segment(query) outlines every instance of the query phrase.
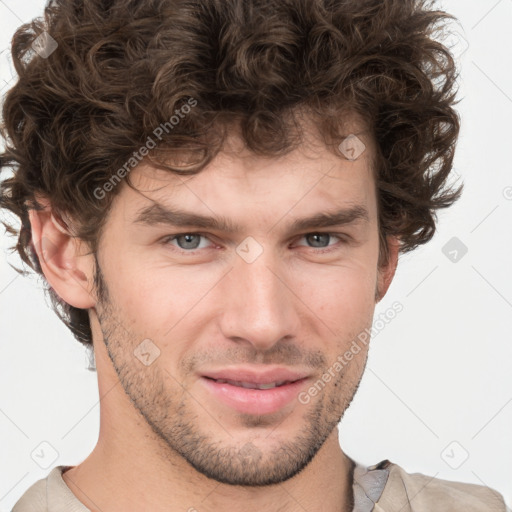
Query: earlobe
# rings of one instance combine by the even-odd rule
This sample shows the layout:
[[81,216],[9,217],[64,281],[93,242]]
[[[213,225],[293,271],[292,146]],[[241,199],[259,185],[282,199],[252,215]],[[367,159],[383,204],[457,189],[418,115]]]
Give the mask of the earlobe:
[[398,262],[400,246],[400,241],[398,237],[394,236],[387,236],[388,252],[388,258],[384,265],[381,266],[378,270],[378,283],[376,295],[376,302],[380,302],[387,292],[394,277]]
[[91,255],[81,255],[84,243],[70,233],[68,227],[52,212],[49,200],[37,197],[38,202],[44,206],[43,210],[29,209],[29,216],[32,234],[32,241],[38,257],[39,263],[47,281],[51,287],[59,297],[72,306],[82,309],[88,309],[94,306],[96,302],[93,293],[93,268],[94,262]]

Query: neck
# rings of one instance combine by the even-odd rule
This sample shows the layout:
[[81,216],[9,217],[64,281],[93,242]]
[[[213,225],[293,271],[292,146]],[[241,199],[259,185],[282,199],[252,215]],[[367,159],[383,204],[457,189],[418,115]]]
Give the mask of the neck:
[[[350,512],[352,508],[352,461],[342,452],[338,440],[338,429],[334,430],[308,466],[292,478],[280,484],[260,487],[233,486],[217,482],[199,473],[177,454],[170,452],[148,427],[143,435],[132,436],[129,440],[124,437],[123,432],[140,432],[139,428],[127,428],[124,424],[122,431],[101,424],[100,437],[95,448],[86,460],[63,474],[64,481],[79,500],[93,512],[122,510],[126,512],[149,510],[156,512],[217,512],[238,510],[243,503],[244,512],[256,512],[260,510],[286,512],[301,510],[313,510],[321,512]],[[138,427],[144,427],[144,421],[141,417]],[[120,390],[118,385],[110,394]]]
[[82,463],[63,473],[63,480],[79,500],[91,511],[109,512],[119,510],[130,512],[149,510],[153,512],[218,512],[239,510],[242,503],[244,512],[313,510],[321,512],[352,512],[352,477],[353,463],[341,450],[338,439],[338,429],[335,428],[312,460],[301,472],[280,484],[257,487],[232,486],[210,479],[197,471],[154,432],[126,395],[111,365],[107,364],[107,355],[101,345],[95,352],[98,371],[98,382],[100,397],[100,433],[96,447]]

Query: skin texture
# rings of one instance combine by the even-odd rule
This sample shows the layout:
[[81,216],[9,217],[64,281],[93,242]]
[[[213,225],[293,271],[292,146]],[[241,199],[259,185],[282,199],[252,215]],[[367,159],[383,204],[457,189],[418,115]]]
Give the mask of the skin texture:
[[[242,414],[217,400],[203,384],[200,374],[208,370],[248,364],[263,368],[272,365],[306,372],[310,377],[301,390],[308,390],[348,348],[357,335],[371,326],[376,300],[387,292],[398,260],[398,240],[390,238],[390,257],[387,266],[378,268],[379,247],[376,190],[370,163],[373,146],[356,123],[352,133],[360,133],[368,149],[355,161],[348,161],[328,150],[309,130],[302,146],[282,158],[261,158],[247,151],[234,131],[223,151],[197,176],[180,177],[144,164],[133,170],[130,177],[138,192],[123,184],[107,220],[96,259],[84,245],[58,228],[48,209],[30,213],[34,240],[51,241],[52,251],[39,255],[44,273],[52,287],[67,303],[90,310],[101,405],[99,441],[89,458],[63,474],[64,481],[90,510],[217,511],[237,510],[243,505],[244,511],[351,510],[350,460],[340,449],[337,426],[357,390],[367,360],[367,344],[306,404],[294,400],[274,414]],[[137,212],[155,202],[210,217],[222,216],[242,226],[236,233],[154,224],[150,226],[133,223]],[[367,208],[369,221],[299,232],[289,230],[293,220],[358,204]],[[235,250],[250,235],[264,251],[251,263],[246,262]],[[134,354],[141,341],[149,339],[160,353],[147,367]],[[169,234],[201,232],[205,237],[170,241]],[[333,233],[330,237],[315,238],[311,233]],[[94,289],[95,276],[101,292]]]

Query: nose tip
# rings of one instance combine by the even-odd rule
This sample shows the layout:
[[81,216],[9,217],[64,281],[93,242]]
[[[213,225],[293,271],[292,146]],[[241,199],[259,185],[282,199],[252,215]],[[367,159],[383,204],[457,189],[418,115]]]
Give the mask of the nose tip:
[[268,350],[282,339],[296,336],[299,324],[299,318],[296,310],[294,296],[283,278],[261,257],[251,263],[241,260],[237,261],[233,270],[227,277],[223,285],[223,309],[221,326],[224,336],[238,341],[244,340],[259,350]]

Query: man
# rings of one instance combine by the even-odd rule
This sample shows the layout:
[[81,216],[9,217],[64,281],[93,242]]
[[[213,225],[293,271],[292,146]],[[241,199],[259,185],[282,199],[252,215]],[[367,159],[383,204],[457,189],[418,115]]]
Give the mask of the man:
[[79,466],[59,466],[25,492],[13,511],[250,511],[504,511],[503,498],[488,488],[411,475],[387,460],[365,469],[343,453],[336,427],[354,397],[365,367],[369,346],[367,336],[376,304],[386,294],[394,275],[399,255],[429,241],[435,232],[435,210],[452,205],[462,191],[447,188],[459,126],[454,106],[455,67],[450,53],[432,38],[435,28],[448,17],[417,0],[308,1],[202,0],[60,1],[48,5],[44,20],[19,29],[13,41],[13,53],[20,79],[6,97],[3,113],[8,144],[1,163],[15,168],[14,176],[3,181],[1,204],[22,219],[18,248],[21,258],[45,277],[56,310],[79,342],[93,346],[101,399],[99,440],[93,452]]

